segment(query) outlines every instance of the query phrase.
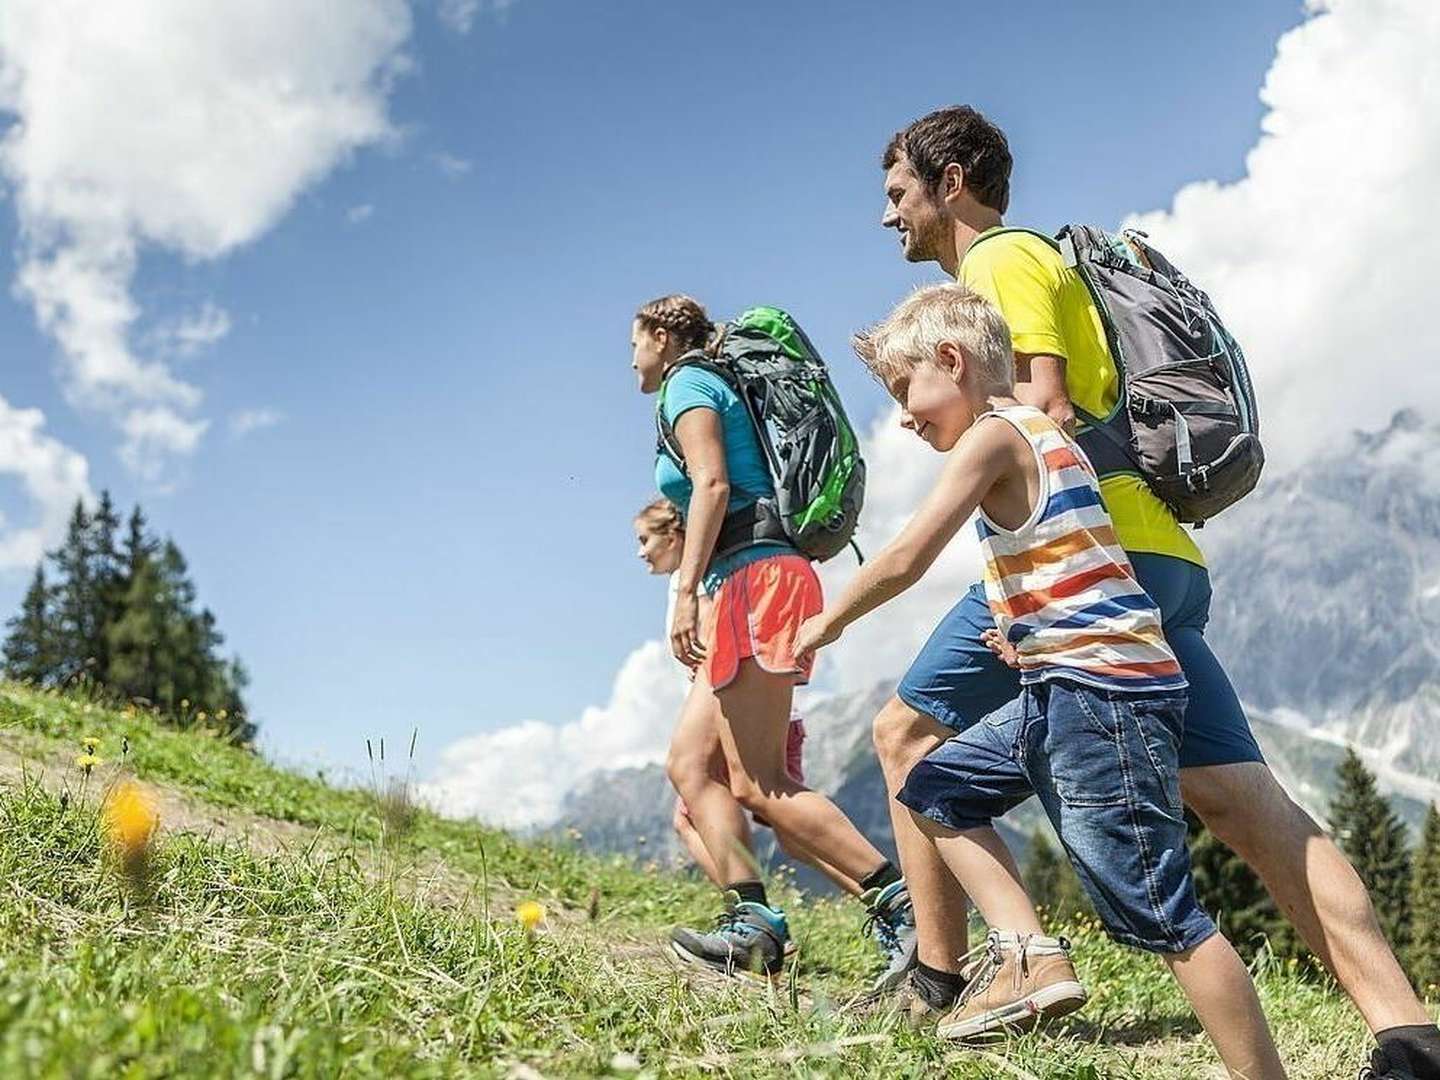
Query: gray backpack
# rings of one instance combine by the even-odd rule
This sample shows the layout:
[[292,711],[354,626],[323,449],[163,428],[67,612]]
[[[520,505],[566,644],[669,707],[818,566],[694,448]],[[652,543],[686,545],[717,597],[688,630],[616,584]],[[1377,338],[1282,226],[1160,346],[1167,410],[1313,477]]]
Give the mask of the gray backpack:
[[1144,232],[1128,229],[1114,235],[1090,226],[1071,224],[1061,229],[1054,239],[1041,235],[1081,277],[1094,300],[1121,383],[1117,404],[1108,416],[1096,417],[1077,410],[1079,442],[1100,476],[1126,472],[1138,474],[1182,522],[1200,525],[1249,493],[1256,486],[1264,463],[1255,398],[1243,353],[1221,321],[1209,298],[1149,243]]

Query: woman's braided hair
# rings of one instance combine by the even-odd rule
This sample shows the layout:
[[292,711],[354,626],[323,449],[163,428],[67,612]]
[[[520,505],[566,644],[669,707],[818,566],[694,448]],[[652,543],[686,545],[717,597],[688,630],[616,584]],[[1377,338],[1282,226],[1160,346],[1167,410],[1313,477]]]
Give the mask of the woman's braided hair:
[[635,521],[644,524],[650,531],[665,536],[683,534],[683,520],[677,506],[667,498],[661,497],[646,505],[637,515]]
[[635,317],[643,328],[651,332],[662,327],[676,338],[682,354],[693,350],[705,348],[714,334],[715,326],[700,303],[691,297],[683,294],[673,294],[653,300],[641,306]]

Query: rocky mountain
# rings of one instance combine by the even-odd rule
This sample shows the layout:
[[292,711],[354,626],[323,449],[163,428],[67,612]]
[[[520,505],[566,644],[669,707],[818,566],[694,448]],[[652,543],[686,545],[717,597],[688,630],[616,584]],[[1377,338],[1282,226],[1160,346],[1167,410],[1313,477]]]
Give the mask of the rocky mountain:
[[[1405,820],[1417,825],[1428,801],[1440,799],[1440,428],[1406,409],[1382,431],[1349,435],[1299,469],[1266,478],[1259,491],[1205,528],[1199,537],[1210,562],[1215,596],[1207,635],[1238,688],[1267,759],[1289,791],[1323,822],[1338,763],[1348,744],[1358,748]],[[814,701],[807,711],[806,763],[809,782],[832,796],[874,842],[890,847],[891,832],[881,776],[870,746],[870,723],[894,686],[888,681],[863,692]],[[659,766],[595,774],[568,798],[562,825],[577,827],[596,848],[667,858],[680,856],[669,822],[673,798]],[[1009,817],[1005,831],[1019,854],[1042,817],[1032,800]]]

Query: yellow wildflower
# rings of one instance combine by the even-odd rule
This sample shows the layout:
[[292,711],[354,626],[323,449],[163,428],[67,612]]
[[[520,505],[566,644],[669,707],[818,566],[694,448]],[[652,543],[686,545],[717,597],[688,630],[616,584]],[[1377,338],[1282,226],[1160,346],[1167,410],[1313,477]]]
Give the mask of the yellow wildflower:
[[127,860],[134,860],[145,852],[159,824],[159,814],[154,795],[135,780],[124,780],[110,793],[102,810],[102,817],[107,837],[121,856]]
[[532,931],[545,919],[545,911],[542,905],[534,901],[524,901],[516,908],[516,918],[527,931]]
[[91,753],[86,753],[77,756],[75,759],[75,764],[84,770],[87,775],[95,767],[102,763],[101,759]]
[[81,744],[87,753],[93,754],[96,749],[99,745],[101,741],[99,737],[93,736],[86,736],[81,740]]

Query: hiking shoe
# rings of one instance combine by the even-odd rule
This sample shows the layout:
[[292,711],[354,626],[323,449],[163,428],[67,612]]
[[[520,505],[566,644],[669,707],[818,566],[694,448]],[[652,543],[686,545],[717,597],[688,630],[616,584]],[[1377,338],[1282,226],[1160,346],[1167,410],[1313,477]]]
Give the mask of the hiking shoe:
[[727,907],[717,919],[713,930],[707,933],[679,927],[672,930],[670,942],[672,951],[682,961],[707,967],[730,977],[775,977],[782,971],[789,941],[788,927],[783,912],[758,903],[740,900],[737,894],[726,893]]
[[1372,1051],[1370,1063],[1359,1071],[1358,1080],[1418,1080],[1417,1076],[1402,1064],[1393,1062],[1381,1048],[1377,1047]]
[[938,1023],[937,1034],[944,1038],[967,1039],[1000,1029],[1027,1030],[1042,1019],[1063,1016],[1079,1008],[1088,998],[1069,958],[1070,945],[1064,938],[991,930],[984,944],[971,952],[983,953],[982,961],[953,1011]]
[[884,955],[886,966],[873,982],[871,989],[875,992],[888,991],[900,986],[915,965],[917,957],[917,940],[914,911],[906,885],[902,879],[881,889],[868,890],[862,898],[869,909],[863,932],[874,939]]
[[959,995],[936,986],[918,977],[918,972],[912,969],[897,990],[869,990],[841,1008],[840,1012],[864,1020],[879,1018],[903,1018],[913,1029],[933,1028],[941,1018],[955,1006]]

